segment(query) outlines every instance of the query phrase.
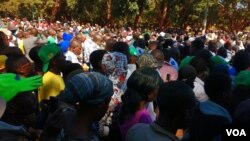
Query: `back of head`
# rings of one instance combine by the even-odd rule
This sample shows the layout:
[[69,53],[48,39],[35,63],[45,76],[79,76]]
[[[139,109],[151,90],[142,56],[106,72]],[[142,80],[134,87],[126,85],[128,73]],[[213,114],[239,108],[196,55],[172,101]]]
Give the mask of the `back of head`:
[[[186,119],[191,118],[186,116],[187,112],[191,113],[196,104],[196,102],[193,90],[186,84],[184,82],[180,81],[174,81],[172,82],[166,83],[160,87],[158,94],[157,102],[160,112],[160,117],[171,120],[177,120],[183,123],[184,124],[188,124],[182,122],[187,122]],[[182,126],[186,126],[184,125],[179,125]],[[179,128],[181,127],[176,127]]]
[[131,90],[133,90],[141,94],[143,96],[141,97],[147,98],[144,100],[147,100],[148,93],[149,94],[163,82],[163,81],[156,70],[151,68],[141,68],[132,73],[132,74],[128,80],[127,84],[127,88]]
[[158,49],[154,50],[150,53],[156,58],[156,59],[160,65],[161,64],[164,62],[164,55],[162,51]]
[[210,65],[210,61],[212,57],[212,55],[208,50],[204,49],[202,50],[200,50],[197,54],[196,56],[198,56],[202,58],[203,58],[203,60],[207,63],[205,64],[209,66]]
[[138,58],[137,63],[139,67],[140,68],[145,67],[154,68],[158,68],[159,66],[159,65],[156,59],[153,55],[149,54],[143,54]]
[[207,67],[206,63],[203,58],[199,57],[195,57],[191,60],[190,65],[194,67],[197,73],[197,74],[201,74],[207,71],[208,71],[208,65]]
[[40,63],[38,64],[42,63],[42,62],[39,57],[38,54],[38,53],[41,48],[41,46],[37,46],[35,47],[34,47],[30,50],[29,55],[29,57],[36,63]]
[[113,85],[111,81],[106,77],[103,75],[99,73],[93,72],[89,72],[91,73],[79,73],[69,78],[67,82],[64,91],[57,97],[63,101],[72,104],[74,104],[78,102],[85,104],[95,105],[105,101],[109,99],[113,94]]
[[243,70],[246,70],[249,66],[250,68],[250,54],[248,52],[241,50],[242,51],[238,51],[235,55],[233,59],[233,65],[235,68],[237,72],[238,73]]
[[127,56],[128,59],[129,57],[129,47],[127,43],[123,42],[118,42],[114,44],[113,52],[114,50],[114,52],[118,52],[122,53]]
[[197,53],[197,51],[204,49],[204,42],[201,40],[203,39],[197,38],[191,43],[190,54],[192,54],[193,55]]
[[205,91],[208,96],[210,100],[221,105],[224,105],[223,101],[227,98],[231,97],[230,96],[231,86],[231,79],[228,75],[220,73],[213,73],[208,76],[205,82],[204,89],[205,87]]
[[109,39],[106,41],[106,45],[105,50],[108,51],[113,51],[114,45],[116,42],[114,39]]
[[8,47],[4,49],[2,53],[3,54],[7,56],[8,58],[8,56],[17,55],[23,55],[22,51],[17,47]]
[[195,79],[197,74],[196,75],[196,71],[195,68],[189,65],[188,65],[186,66],[185,66],[181,68],[180,69],[178,72],[178,79],[181,81],[183,81],[187,84],[192,88],[194,88],[194,84],[193,83]]
[[0,31],[0,54],[2,54],[3,50],[8,47],[7,38],[8,40],[7,34],[6,36],[4,32]]
[[216,40],[212,40],[208,42],[208,50],[213,52],[216,53],[218,48],[218,45]]
[[249,126],[250,124],[250,100],[248,99],[244,101],[239,104],[235,111],[234,115],[235,119],[234,123],[240,125]]
[[97,51],[93,51],[90,55],[90,64],[92,65],[93,69],[93,70],[97,70],[102,69],[100,67],[100,63],[102,63],[102,61],[103,57],[106,52],[105,50],[95,50]]
[[63,77],[64,81],[68,81],[67,80],[71,78],[69,77],[76,75],[74,74],[82,73],[83,71],[83,69],[81,65],[77,63],[72,63],[70,62],[66,65],[65,66],[62,72],[63,73]]
[[35,96],[32,92],[24,92],[16,95],[13,99],[8,102],[5,113],[1,119],[2,120],[10,124],[18,126],[19,125],[33,126],[36,116],[36,114],[35,114],[38,110],[38,103]]
[[227,58],[227,52],[225,48],[224,47],[220,47],[217,52],[217,56],[218,55],[224,58]]

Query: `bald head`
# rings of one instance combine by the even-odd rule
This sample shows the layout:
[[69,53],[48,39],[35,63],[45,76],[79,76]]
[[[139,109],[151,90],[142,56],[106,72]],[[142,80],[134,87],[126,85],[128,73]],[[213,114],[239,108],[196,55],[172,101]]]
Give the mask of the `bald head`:
[[56,31],[53,29],[49,29],[48,32],[49,35],[54,36],[56,35]]
[[82,47],[81,43],[77,40],[72,40],[70,43],[70,48]]
[[72,40],[70,43],[69,51],[72,51],[74,54],[79,55],[82,53],[82,47],[81,43],[77,40]]
[[82,43],[86,40],[86,36],[84,34],[80,33],[76,35],[76,40],[77,40]]

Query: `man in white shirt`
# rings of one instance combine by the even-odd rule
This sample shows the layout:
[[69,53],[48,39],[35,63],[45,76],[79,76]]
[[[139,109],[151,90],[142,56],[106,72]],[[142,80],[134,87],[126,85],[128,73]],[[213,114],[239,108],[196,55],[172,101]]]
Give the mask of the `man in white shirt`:
[[76,36],[76,39],[81,42],[83,50],[84,50],[83,55],[85,63],[89,63],[89,58],[91,53],[96,50],[100,49],[100,47],[94,42],[89,38],[87,38],[84,34],[80,33]]
[[71,61],[73,63],[83,64],[79,61],[78,57],[79,58],[78,56],[80,56],[82,52],[82,46],[80,42],[76,40],[72,40],[70,43],[70,46],[68,50],[65,54],[66,58],[66,60]]

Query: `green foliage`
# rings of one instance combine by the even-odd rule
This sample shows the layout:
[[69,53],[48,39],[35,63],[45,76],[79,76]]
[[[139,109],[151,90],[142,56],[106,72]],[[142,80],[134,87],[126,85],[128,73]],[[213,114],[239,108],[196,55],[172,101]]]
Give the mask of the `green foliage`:
[[[123,25],[129,23],[132,25],[136,22],[140,22],[142,24],[159,26],[159,21],[164,17],[163,25],[178,27],[184,27],[188,26],[202,28],[206,13],[206,8],[208,8],[207,21],[208,27],[212,26],[216,26],[225,30],[233,32],[233,28],[235,32],[241,30],[250,25],[250,0],[111,0],[111,23],[121,24]],[[102,24],[108,23],[106,18],[108,9],[107,8],[107,0],[58,0],[59,4],[55,19],[62,20],[79,20],[85,22],[97,23]],[[2,0],[0,4],[0,14],[3,16],[22,17],[26,17],[29,19],[41,17],[51,19],[51,12],[55,10],[56,0]],[[167,7],[167,11],[165,11],[165,18],[163,15],[163,9]],[[136,21],[135,18],[139,16],[140,20]]]

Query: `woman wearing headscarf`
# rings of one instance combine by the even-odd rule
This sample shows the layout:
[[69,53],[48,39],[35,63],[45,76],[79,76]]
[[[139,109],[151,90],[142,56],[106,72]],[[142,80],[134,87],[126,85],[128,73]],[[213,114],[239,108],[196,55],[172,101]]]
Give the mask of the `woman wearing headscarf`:
[[113,91],[112,82],[107,78],[101,74],[94,72],[89,73],[79,73],[69,78],[68,79],[65,89],[58,97],[60,100],[69,104],[74,104],[78,103],[77,108],[72,108],[68,107],[60,108],[54,112],[52,116],[48,119],[45,125],[44,131],[41,137],[41,141],[48,140],[76,140],[97,141],[99,140],[96,135],[95,131],[93,128],[93,124],[99,121],[103,117],[107,110]]

